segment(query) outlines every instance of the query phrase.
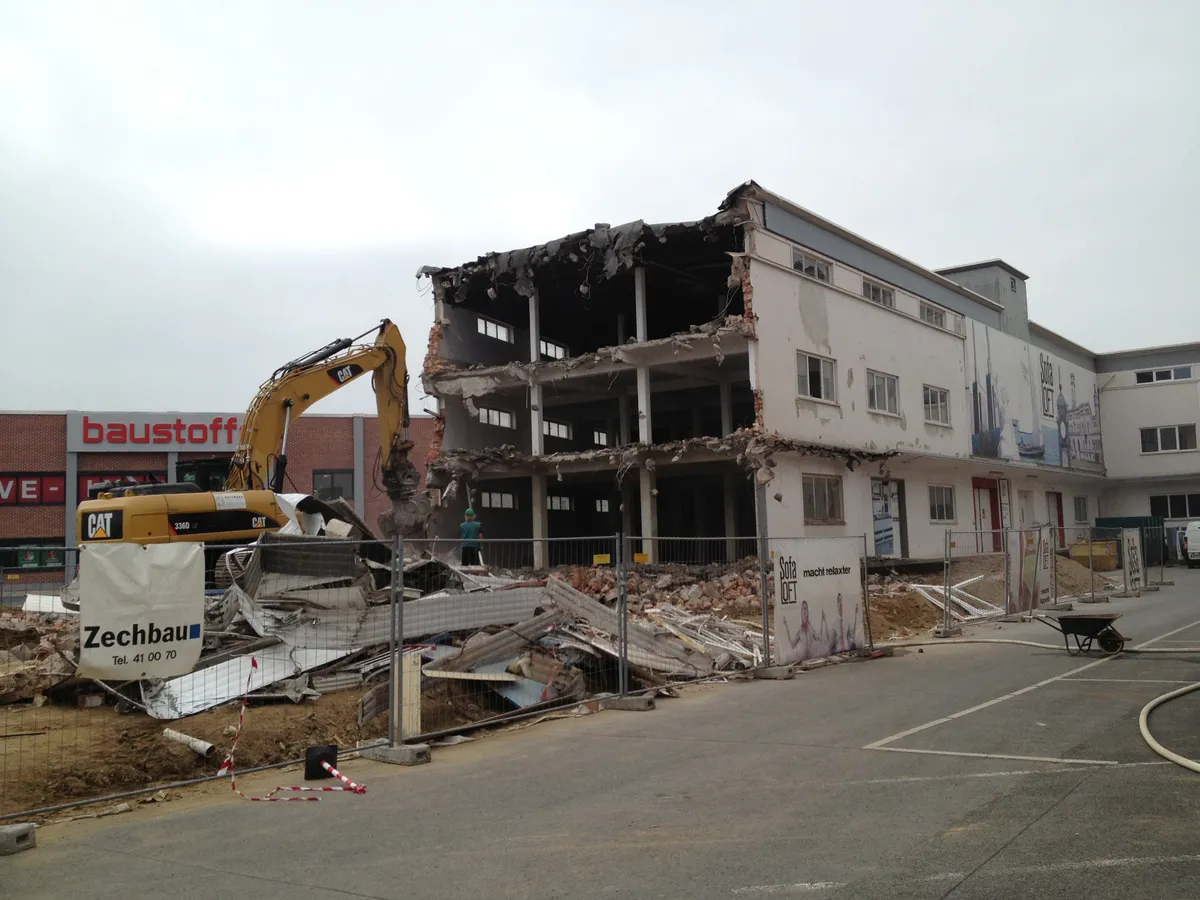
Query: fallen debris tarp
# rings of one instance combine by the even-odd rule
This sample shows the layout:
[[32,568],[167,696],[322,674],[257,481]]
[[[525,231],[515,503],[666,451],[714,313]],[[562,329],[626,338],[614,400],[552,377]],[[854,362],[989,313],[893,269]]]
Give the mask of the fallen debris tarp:
[[301,648],[284,643],[255,652],[254,656],[259,668],[253,669],[250,655],[238,657],[217,665],[163,681],[142,683],[142,698],[148,712],[156,719],[171,719],[180,718],[239,699],[248,691],[253,693],[334,661],[349,654],[349,650]]

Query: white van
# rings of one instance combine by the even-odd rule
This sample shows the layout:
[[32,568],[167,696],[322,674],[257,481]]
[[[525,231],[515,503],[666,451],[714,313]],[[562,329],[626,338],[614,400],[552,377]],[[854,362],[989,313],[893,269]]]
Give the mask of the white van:
[[1186,563],[1188,568],[1200,567],[1200,521],[1192,521],[1186,526],[1185,537],[1187,550],[1186,557]]

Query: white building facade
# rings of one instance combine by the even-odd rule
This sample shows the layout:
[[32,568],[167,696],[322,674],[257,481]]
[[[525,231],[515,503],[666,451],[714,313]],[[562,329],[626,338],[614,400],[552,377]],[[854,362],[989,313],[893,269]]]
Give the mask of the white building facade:
[[[447,439],[469,447],[442,448],[443,456],[472,452],[510,440],[499,432],[531,435],[509,459],[499,452],[469,469],[476,482],[500,481],[513,504],[500,515],[512,535],[555,536],[555,514],[578,508],[567,473],[575,473],[587,511],[614,515],[575,524],[575,533],[601,533],[606,528],[647,537],[744,537],[747,501],[763,510],[770,536],[866,535],[872,556],[917,559],[941,558],[949,530],[969,553],[1000,550],[999,530],[1053,524],[1061,547],[1100,516],[1162,516],[1172,526],[1200,516],[1200,462],[1195,431],[1200,417],[1200,343],[1098,355],[1028,320],[1025,275],[1001,259],[931,271],[749,182],[731,192],[714,218],[675,226],[602,226],[537,248],[490,256],[456,270],[433,270],[438,319],[425,376],[426,389],[443,400]],[[783,439],[782,449],[745,484],[728,453],[710,441],[741,430]],[[615,470],[619,487],[609,502],[603,493]],[[571,310],[589,320],[572,331]]]

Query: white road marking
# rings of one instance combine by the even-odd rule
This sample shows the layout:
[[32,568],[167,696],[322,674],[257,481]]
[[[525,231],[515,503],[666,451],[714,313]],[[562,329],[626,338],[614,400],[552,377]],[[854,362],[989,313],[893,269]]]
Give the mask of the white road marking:
[[1191,681],[1181,680],[1141,679],[1097,678],[1073,678],[1069,679],[1064,679],[1064,683],[1078,682],[1089,683],[1122,683],[1145,684],[1191,684]]
[[[973,874],[973,878],[1017,877],[1024,875],[1103,869],[1113,869],[1185,864],[1200,862],[1200,853],[1174,856],[1115,858],[1061,862],[1028,866],[998,867],[986,867]],[[832,890],[848,886],[851,882],[809,882],[801,883],[748,886],[733,889],[732,894],[783,895]],[[965,873],[942,873],[933,875],[908,878],[897,876],[896,881],[922,883],[965,879]],[[867,873],[864,877],[889,877],[887,872]]]
[[1108,767],[1121,765],[1119,761],[1086,759],[1062,758],[986,753],[909,748],[889,747],[884,746],[868,748],[880,751],[929,755],[1034,762],[1091,766],[1104,766]]
[[[864,746],[863,749],[870,750],[885,749],[888,744],[936,726],[950,722],[1030,692],[1050,684],[1068,679],[1083,672],[1109,662],[1122,655],[1116,655],[1099,659],[1067,672],[1044,680],[969,708],[900,732]],[[1200,620],[1170,631],[1137,645],[1138,649],[1143,648],[1181,632],[1200,625]],[[993,758],[1030,759],[1027,757],[995,756]]]

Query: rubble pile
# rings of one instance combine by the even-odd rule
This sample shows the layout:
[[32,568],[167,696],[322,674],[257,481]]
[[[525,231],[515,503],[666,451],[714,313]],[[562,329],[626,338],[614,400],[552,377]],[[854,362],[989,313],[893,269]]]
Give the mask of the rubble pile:
[[[685,611],[707,611],[735,618],[757,618],[761,616],[758,561],[755,556],[733,562],[691,566],[679,564],[648,566],[641,566],[629,572],[627,582],[629,610],[635,614],[642,614],[646,609],[667,604]],[[586,595],[614,605],[618,600],[616,571],[609,567],[563,567],[555,575]]]
[[68,660],[74,653],[78,643],[78,628],[64,617],[56,615],[41,616],[20,611],[0,614],[0,704],[28,701],[44,693],[71,673],[74,669]]

